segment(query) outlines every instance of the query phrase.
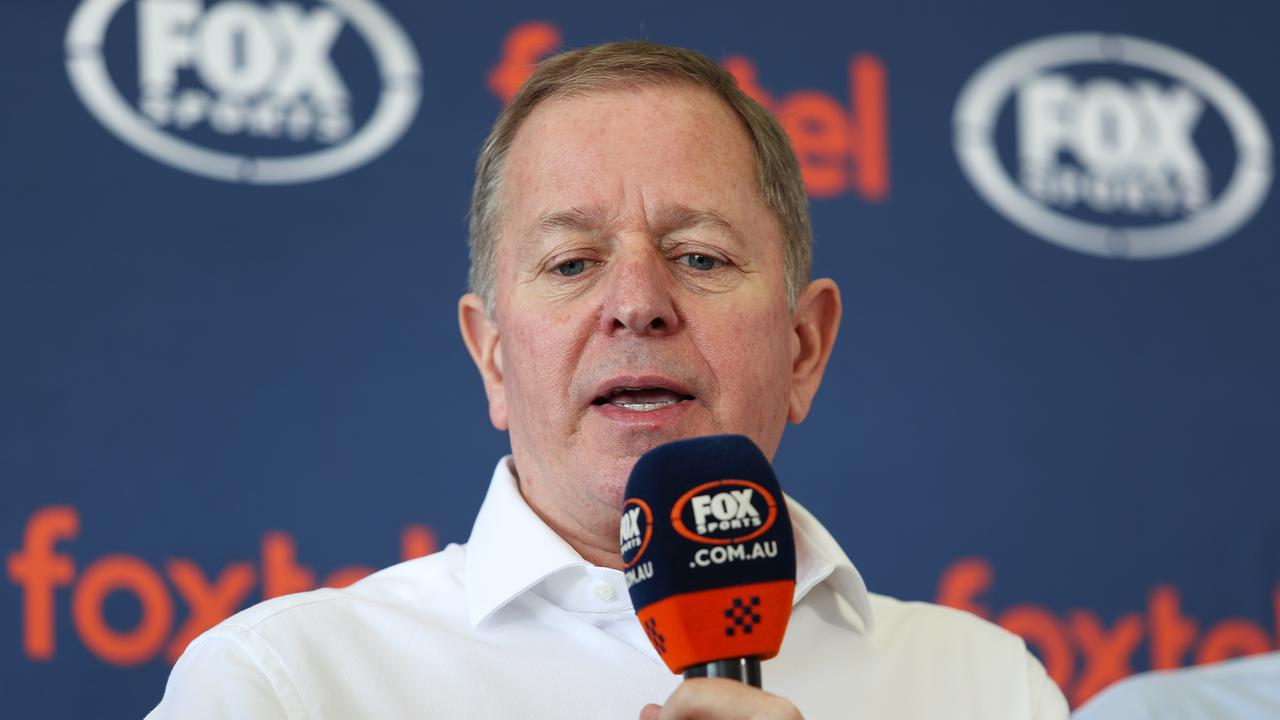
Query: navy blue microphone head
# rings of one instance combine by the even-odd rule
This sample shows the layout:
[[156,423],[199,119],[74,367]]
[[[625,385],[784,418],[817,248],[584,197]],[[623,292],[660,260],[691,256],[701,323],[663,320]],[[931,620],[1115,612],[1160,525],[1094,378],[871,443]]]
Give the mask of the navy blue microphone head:
[[711,661],[749,657],[770,658],[778,653],[790,614],[795,584],[795,552],[792,528],[785,502],[768,459],[750,439],[735,434],[681,440],[656,447],[638,459],[629,478],[620,530],[620,545],[630,596],[650,639],[672,672]]

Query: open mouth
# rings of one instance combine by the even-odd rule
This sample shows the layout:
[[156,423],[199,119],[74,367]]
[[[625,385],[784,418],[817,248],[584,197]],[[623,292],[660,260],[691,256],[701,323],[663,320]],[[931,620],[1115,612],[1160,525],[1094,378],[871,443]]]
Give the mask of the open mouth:
[[633,412],[650,412],[673,406],[681,402],[694,400],[693,396],[662,387],[616,387],[593,401],[593,405],[610,405]]

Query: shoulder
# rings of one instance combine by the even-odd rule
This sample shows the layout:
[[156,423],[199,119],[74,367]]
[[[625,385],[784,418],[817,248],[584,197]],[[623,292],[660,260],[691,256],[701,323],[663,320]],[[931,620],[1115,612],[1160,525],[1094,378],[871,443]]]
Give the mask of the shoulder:
[[323,685],[336,683],[354,663],[362,663],[410,632],[429,639],[457,632],[466,623],[465,590],[462,580],[465,548],[452,544],[436,554],[391,566],[343,589],[324,588],[270,599],[232,615],[190,642],[170,675],[163,699],[148,718],[280,717],[295,718],[307,716],[307,698],[323,695]]
[[465,559],[465,546],[451,544],[437,553],[397,564],[379,571],[345,588],[324,588],[282,596],[264,601],[234,614],[207,632],[209,636],[235,636],[250,632],[261,633],[297,623],[310,623],[319,616],[340,615],[373,615],[399,607],[411,606],[430,615],[433,609],[443,616],[464,603],[465,590],[462,578]]
[[926,602],[906,601],[872,593],[869,597],[874,625],[869,637],[878,646],[899,651],[910,649],[930,658],[930,663],[940,667],[968,668],[975,671],[985,671],[996,675],[1014,673],[1025,676],[1028,659],[1032,659],[1021,637],[969,612]]
[[966,611],[925,602],[900,600],[871,592],[869,596],[875,627],[875,634],[890,638],[896,643],[917,635],[925,635],[932,644],[947,647],[967,648],[973,651],[1013,653],[1020,658],[1027,650],[1021,637]]
[[912,664],[916,675],[926,675],[940,685],[957,681],[957,692],[965,691],[980,696],[1006,698],[1022,709],[1016,716],[1036,718],[1067,718],[1068,708],[1061,691],[1032,654],[1021,637],[966,611],[924,602],[904,601],[881,595],[869,594],[874,624],[870,639],[887,654]]

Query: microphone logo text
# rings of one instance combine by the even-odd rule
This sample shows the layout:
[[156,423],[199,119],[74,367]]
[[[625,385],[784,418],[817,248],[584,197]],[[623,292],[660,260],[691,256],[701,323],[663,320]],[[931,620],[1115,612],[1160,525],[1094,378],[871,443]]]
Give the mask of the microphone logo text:
[[[652,513],[647,503],[639,498],[630,498],[625,502],[620,524],[620,552],[624,565],[624,570],[630,570],[636,565],[647,548],[652,535]],[[631,585],[629,576],[628,585]]]
[[626,569],[624,575],[627,588],[630,588],[636,584],[645,580],[652,578],[654,573],[653,567],[653,563],[651,561],[642,563],[637,566]]
[[722,545],[744,542],[761,536],[773,526],[778,512],[775,499],[771,493],[759,484],[748,480],[726,479],[704,483],[687,492],[676,501],[671,514],[672,525],[681,536],[700,543]]
[[692,505],[697,533],[703,535],[718,529],[738,529],[759,527],[762,521],[758,512],[751,503],[752,488],[746,488],[739,490],[729,490],[711,495],[706,494],[697,496],[692,499]]
[[700,548],[694,554],[689,567],[705,567],[733,562],[773,558],[778,557],[778,542],[772,541],[756,541],[749,546],[745,544],[727,545],[719,545],[708,548]]

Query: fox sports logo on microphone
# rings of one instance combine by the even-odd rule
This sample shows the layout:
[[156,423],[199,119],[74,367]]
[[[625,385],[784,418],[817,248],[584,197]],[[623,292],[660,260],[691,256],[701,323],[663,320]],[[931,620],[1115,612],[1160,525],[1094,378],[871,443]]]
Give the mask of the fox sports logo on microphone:
[[681,536],[705,544],[721,544],[740,543],[761,536],[773,526],[778,514],[776,501],[772,494],[758,483],[739,479],[725,479],[706,483],[689,490],[676,501],[671,514],[672,525]]
[[1266,126],[1249,98],[1227,77],[1192,55],[1161,44],[1129,36],[1081,33],[1046,37],[1009,49],[979,69],[959,94],[953,117],[955,149],[962,169],[982,197],[1007,219],[1041,239],[1076,251],[1110,258],[1153,259],[1188,253],[1226,238],[1250,220],[1267,197],[1272,177],[1272,148]]
[[107,129],[136,150],[173,167],[215,180],[264,184],[304,183],[345,173],[379,156],[401,137],[416,114],[420,98],[420,66],[411,42],[392,17],[371,0],[323,0],[262,2],[243,0],[83,0],[73,15],[66,36],[67,69],[74,89],[86,107]]
[[636,498],[630,498],[625,501],[620,524],[620,552],[624,565],[624,569],[629,569],[640,560],[648,546],[653,534],[653,516],[649,505],[643,500]]

